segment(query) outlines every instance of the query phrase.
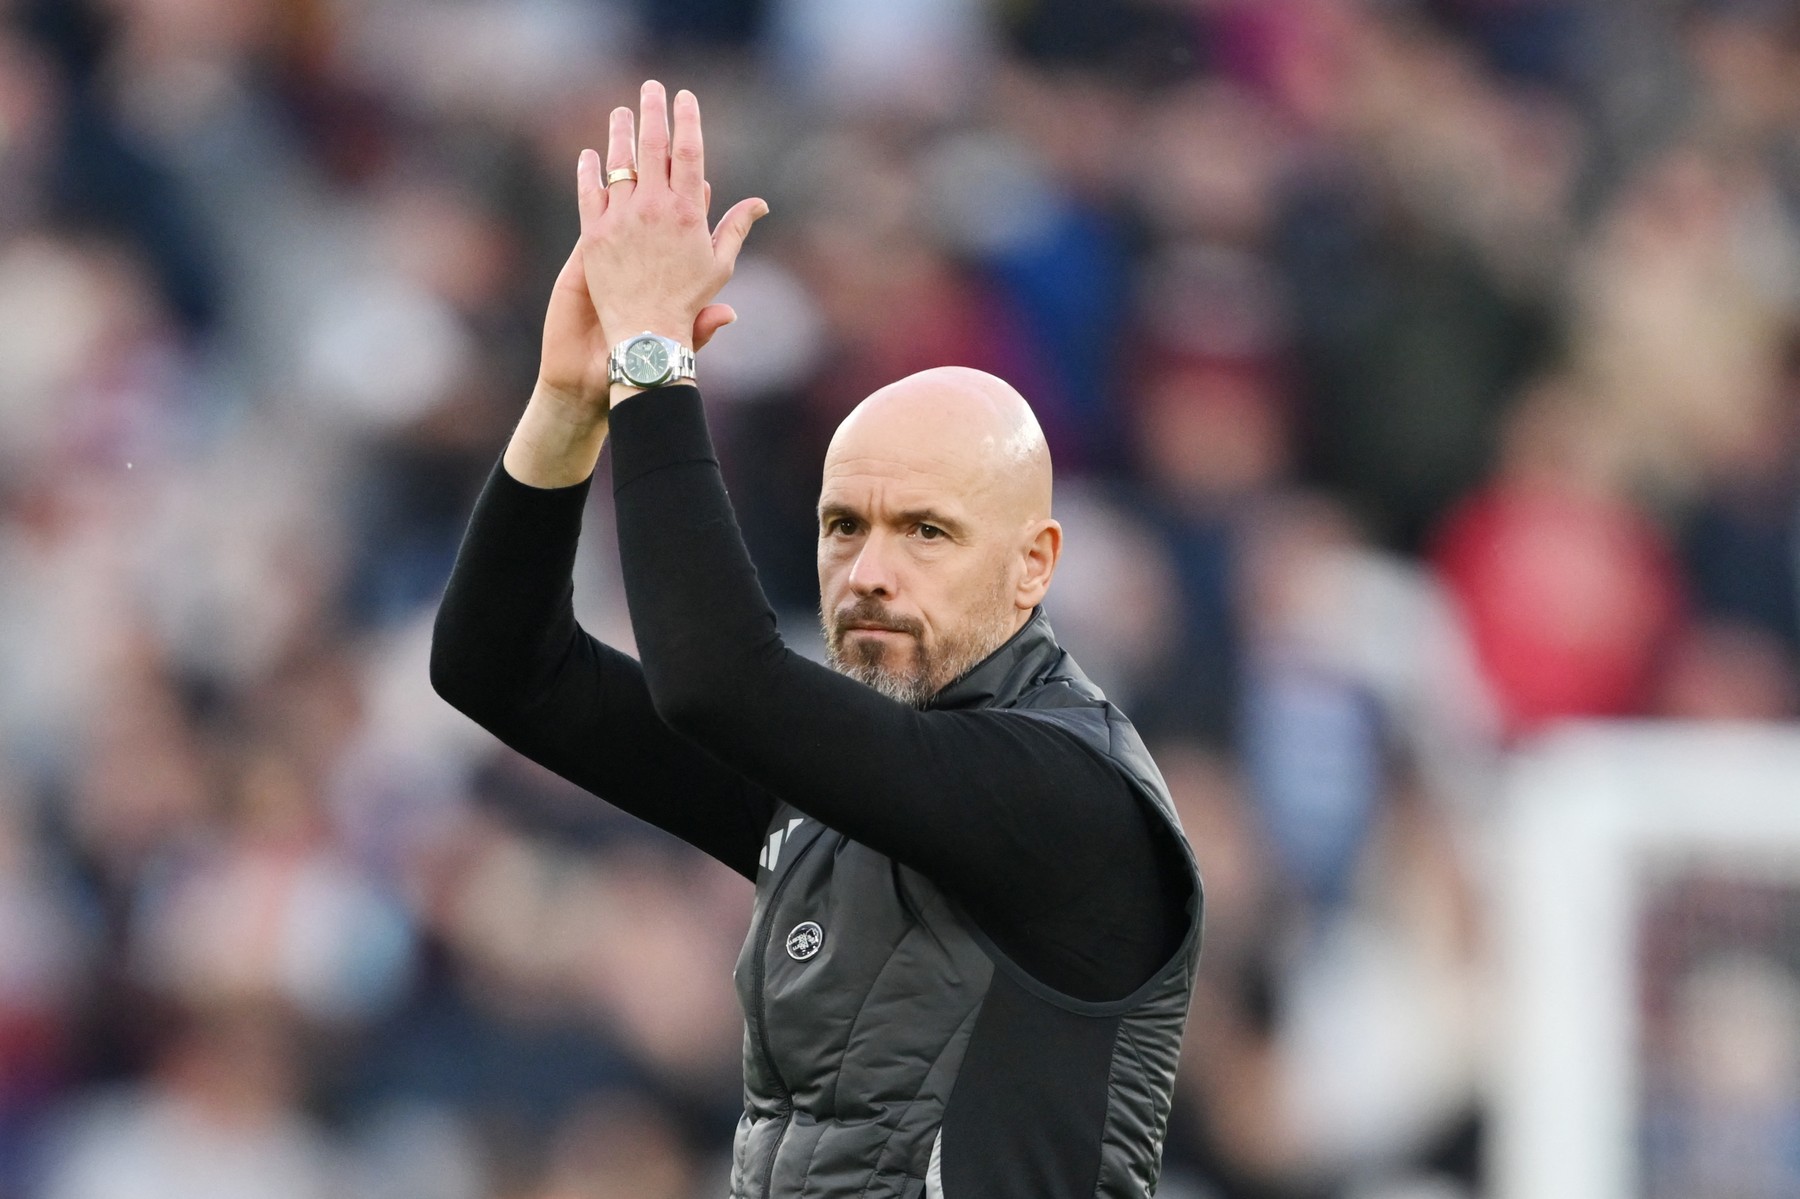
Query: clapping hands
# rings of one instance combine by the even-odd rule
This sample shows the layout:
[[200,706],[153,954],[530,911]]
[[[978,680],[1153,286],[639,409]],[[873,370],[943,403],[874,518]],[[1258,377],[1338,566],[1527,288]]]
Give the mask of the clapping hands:
[[625,106],[611,112],[605,161],[592,149],[583,150],[576,166],[581,236],[556,280],[546,318],[538,390],[592,419],[602,419],[608,403],[607,358],[613,344],[647,330],[699,349],[736,316],[732,309],[712,301],[731,274],[752,224],[769,210],[763,200],[749,197],[732,206],[713,229],[707,223],[711,189],[706,180],[699,103],[691,91],[679,90],[674,99],[672,128],[666,94],[661,84],[651,80],[642,86],[640,120]]

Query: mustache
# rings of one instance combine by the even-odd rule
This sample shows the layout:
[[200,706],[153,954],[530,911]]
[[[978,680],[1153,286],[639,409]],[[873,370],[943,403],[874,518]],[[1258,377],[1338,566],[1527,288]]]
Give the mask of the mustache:
[[833,632],[840,638],[854,625],[874,626],[891,631],[921,637],[923,633],[922,623],[914,618],[891,612],[876,599],[866,597],[846,608],[840,608],[833,614]]

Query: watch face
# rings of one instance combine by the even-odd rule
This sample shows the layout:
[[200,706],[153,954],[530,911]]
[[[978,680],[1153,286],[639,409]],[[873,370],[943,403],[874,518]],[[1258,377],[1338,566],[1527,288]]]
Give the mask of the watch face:
[[632,341],[625,350],[623,368],[625,376],[634,384],[649,384],[659,382],[668,374],[670,362],[668,349],[659,339],[643,337]]

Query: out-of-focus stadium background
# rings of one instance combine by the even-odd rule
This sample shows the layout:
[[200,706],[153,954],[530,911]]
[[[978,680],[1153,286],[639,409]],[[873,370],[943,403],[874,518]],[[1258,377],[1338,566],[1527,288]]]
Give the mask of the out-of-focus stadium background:
[[[429,623],[467,512],[529,390],[547,286],[572,240],[574,159],[647,74],[702,95],[717,208],[754,191],[772,202],[726,295],[742,315],[701,362],[741,522],[793,639],[816,642],[811,510],[825,438],[863,393],[912,369],[953,361],[996,370],[1031,396],[1053,444],[1068,551],[1049,608],[1063,640],[1148,734],[1208,877],[1208,943],[1167,1150],[1166,1196],[1448,1199],[1497,1194],[1519,993],[1508,912],[1556,924],[1560,892],[1511,833],[1509,764],[1571,718],[1788,722],[1800,701],[1800,19],[1788,0],[4,0],[0,8],[0,1187],[4,1199],[684,1199],[717,1195],[737,1099],[740,1024],[728,986],[748,885],[514,758],[435,699],[425,677]],[[1618,952],[1644,966],[1617,1013],[1635,1032],[1618,1137],[1646,1197],[1768,1199],[1800,1192],[1800,888],[1778,871],[1739,876],[1731,854],[1658,876]],[[590,630],[630,645],[598,486],[577,591]],[[1580,946],[1556,994],[1581,996]],[[1526,1102],[1556,1124],[1556,1094]]]

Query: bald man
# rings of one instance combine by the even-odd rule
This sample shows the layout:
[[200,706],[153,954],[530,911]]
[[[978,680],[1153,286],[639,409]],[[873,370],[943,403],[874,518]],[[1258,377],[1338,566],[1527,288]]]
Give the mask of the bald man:
[[[582,236],[552,291],[538,385],[472,516],[435,628],[431,680],[444,697],[522,753],[713,856],[756,884],[756,909],[734,979],[745,1014],[745,1105],[733,1148],[732,1199],[1052,1199],[1153,1194],[1199,947],[1201,883],[1160,776],[1130,724],[1059,648],[1040,608],[1062,550],[1044,438],[1025,400],[999,378],[956,366],[921,372],[869,395],[839,428],[826,456],[818,510],[818,568],[828,667],[786,648],[740,537],[706,427],[692,357],[734,314],[713,300],[763,203],[746,199],[708,230],[698,102],[679,93],[671,132],[661,86],[644,86],[641,132],[626,108],[613,113],[606,160],[584,151],[576,172]],[[573,619],[570,577],[589,479],[610,433],[623,580],[640,661],[594,640]]]
[[827,452],[819,504],[821,611],[830,664],[891,697],[918,707],[990,654],[1024,624],[1046,590],[1061,548],[1061,527],[1050,517],[1051,473],[1048,448],[1025,399],[1000,379],[969,368],[947,367],[918,373],[870,395],[841,425]]

